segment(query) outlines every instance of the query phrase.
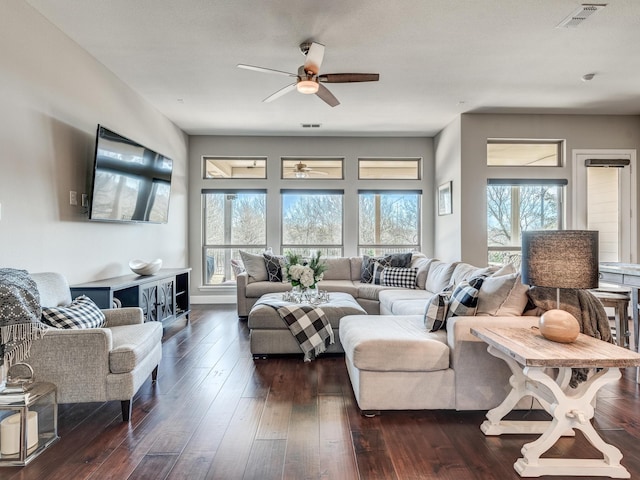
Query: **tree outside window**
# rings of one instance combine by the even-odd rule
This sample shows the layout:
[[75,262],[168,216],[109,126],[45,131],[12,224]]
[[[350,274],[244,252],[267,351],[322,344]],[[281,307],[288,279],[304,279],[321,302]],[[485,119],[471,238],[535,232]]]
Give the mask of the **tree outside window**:
[[307,256],[319,249],[325,257],[342,256],[343,246],[343,195],[341,191],[318,192],[294,191],[282,191],[282,251],[289,251]]
[[517,185],[491,184],[487,185],[487,213],[488,259],[490,264],[519,263],[521,247],[521,232],[531,230],[556,230],[562,228],[562,210],[561,206],[562,192],[562,184],[537,184],[531,180],[531,184],[521,183]]
[[208,191],[203,193],[204,229],[203,262],[204,285],[219,285],[235,281],[234,263],[240,261],[239,249],[254,253],[262,253],[266,246],[266,192],[256,191],[245,192],[239,191]]
[[419,250],[420,240],[420,192],[369,192],[361,191],[359,195],[359,248],[360,254],[375,255],[411,250]]

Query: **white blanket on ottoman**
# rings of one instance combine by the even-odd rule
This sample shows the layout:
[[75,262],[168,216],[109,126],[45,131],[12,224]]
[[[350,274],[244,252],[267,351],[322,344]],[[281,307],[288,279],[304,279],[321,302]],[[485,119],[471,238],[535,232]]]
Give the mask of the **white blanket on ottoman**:
[[326,351],[327,347],[335,342],[334,334],[331,326],[321,308],[316,307],[309,305],[286,305],[276,309],[278,313],[288,326],[291,332],[298,342],[304,354],[304,361],[308,362],[314,359],[318,355]]

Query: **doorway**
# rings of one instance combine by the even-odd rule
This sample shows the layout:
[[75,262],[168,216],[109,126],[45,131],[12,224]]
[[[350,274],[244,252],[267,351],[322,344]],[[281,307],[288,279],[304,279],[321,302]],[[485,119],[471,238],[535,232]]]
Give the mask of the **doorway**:
[[599,259],[603,262],[614,262],[637,263],[636,237],[637,233],[635,205],[636,205],[636,185],[635,174],[636,150],[573,150],[573,175],[574,179],[573,200],[573,226],[577,229],[599,230]]

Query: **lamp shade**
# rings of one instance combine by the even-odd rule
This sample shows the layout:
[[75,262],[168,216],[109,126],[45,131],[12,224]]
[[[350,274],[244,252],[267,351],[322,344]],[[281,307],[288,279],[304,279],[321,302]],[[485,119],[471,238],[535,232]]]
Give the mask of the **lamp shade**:
[[522,283],[534,286],[570,289],[586,289],[597,288],[599,275],[598,266],[598,232],[582,230],[558,230],[554,231],[525,231],[522,235]]

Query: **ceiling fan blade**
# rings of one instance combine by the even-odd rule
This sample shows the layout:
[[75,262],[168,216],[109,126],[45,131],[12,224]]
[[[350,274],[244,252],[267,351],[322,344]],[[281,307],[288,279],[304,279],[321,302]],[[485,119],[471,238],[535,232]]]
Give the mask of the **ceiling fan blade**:
[[310,46],[306,56],[304,67],[305,71],[312,71],[316,76],[319,72],[323,60],[325,47],[324,45],[319,43],[313,42]]
[[283,75],[291,77],[296,77],[297,75],[293,73],[262,67],[250,65],[242,64],[237,64],[237,67],[240,68],[259,72],[264,73],[269,73]]
[[323,74],[318,76],[318,81],[326,83],[340,83],[363,82],[368,82],[379,81],[379,74],[367,73],[339,73],[337,74]]
[[340,103],[334,95],[322,84],[318,84],[319,86],[318,92],[315,94],[318,96],[325,102],[332,107],[339,105]]
[[293,90],[295,90],[296,86],[296,85],[295,81],[294,83],[288,85],[277,91],[268,97],[263,100],[263,102],[267,103],[277,99],[278,98]]

